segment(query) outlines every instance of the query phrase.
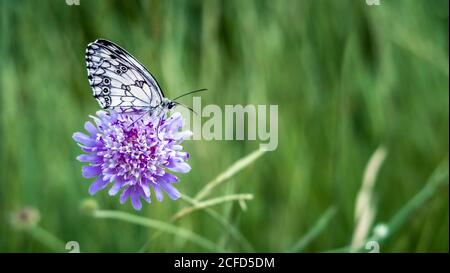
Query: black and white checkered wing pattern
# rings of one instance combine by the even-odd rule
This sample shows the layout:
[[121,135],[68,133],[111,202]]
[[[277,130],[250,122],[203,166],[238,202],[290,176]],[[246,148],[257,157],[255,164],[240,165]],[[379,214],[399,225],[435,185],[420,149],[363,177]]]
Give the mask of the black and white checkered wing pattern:
[[150,111],[154,108],[156,109],[161,103],[164,95],[156,80],[146,68],[142,65],[132,56],[119,46],[107,40],[98,39],[94,42],[89,44],[86,49],[86,62],[88,75],[88,79],[93,91],[93,95],[103,109],[111,109],[121,113],[138,113],[144,111]]

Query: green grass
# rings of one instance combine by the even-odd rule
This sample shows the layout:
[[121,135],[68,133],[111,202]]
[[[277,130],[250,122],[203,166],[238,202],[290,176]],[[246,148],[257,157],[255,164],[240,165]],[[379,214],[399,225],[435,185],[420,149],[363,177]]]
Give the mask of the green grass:
[[[0,252],[30,252],[55,251],[60,242],[78,241],[83,252],[132,252],[140,250],[154,252],[230,250],[235,251],[293,251],[320,252],[336,250],[349,251],[355,228],[355,205],[367,163],[380,144],[389,152],[380,169],[372,192],[375,215],[370,230],[378,223],[394,224],[396,230],[381,242],[381,252],[448,252],[449,207],[448,180],[449,81],[448,48],[448,1],[402,0],[393,1],[381,0],[381,6],[367,6],[363,0],[255,1],[81,1],[81,6],[67,6],[64,1],[7,0],[0,2]],[[257,141],[186,141],[184,147],[191,153],[192,172],[180,176],[179,190],[186,196],[186,200],[154,202],[138,212],[102,191],[94,197],[105,216],[118,215],[118,220],[101,219],[82,212],[79,205],[88,197],[89,182],[81,176],[81,164],[74,159],[81,152],[71,137],[98,108],[87,81],[84,56],[86,44],[100,37],[107,38],[123,46],[152,71],[170,99],[188,90],[205,87],[210,90],[202,95],[202,104],[279,104],[279,145],[276,151],[266,153],[226,179],[201,201],[213,200],[214,204],[194,211],[172,223],[172,217],[182,209],[199,203],[193,198],[211,181],[236,162],[258,148]],[[10,212],[25,206],[38,208],[41,220],[35,232],[19,230],[9,224]],[[237,200],[215,203],[224,195],[252,194],[244,211]],[[156,236],[161,223],[177,226]]]

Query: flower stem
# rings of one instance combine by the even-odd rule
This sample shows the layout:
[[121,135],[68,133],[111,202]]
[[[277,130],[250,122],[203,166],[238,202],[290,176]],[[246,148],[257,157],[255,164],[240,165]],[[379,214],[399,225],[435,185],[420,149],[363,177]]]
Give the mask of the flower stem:
[[46,230],[39,226],[36,226],[26,231],[36,240],[47,246],[50,249],[55,252],[62,252],[65,248],[65,244],[58,238]]
[[[249,200],[254,197],[250,194],[240,194],[230,195],[213,199],[211,199],[201,202],[196,201],[191,197],[187,196],[186,194],[182,194],[181,197],[182,200],[192,205],[193,206],[185,209],[187,210],[180,210],[171,220],[172,223],[179,220],[192,212],[196,210],[203,210],[218,222],[228,232],[242,245],[247,252],[254,252],[254,249],[248,241],[242,234],[221,215],[208,207],[223,202],[237,200]],[[152,237],[140,248],[139,252],[143,252],[151,242],[157,238],[165,232],[162,230],[157,231],[159,232],[154,233]],[[201,205],[199,208],[199,204]],[[193,207],[198,206],[195,208]]]
[[[254,248],[241,232],[234,226],[228,222],[226,218],[212,209],[207,207],[203,208],[203,210],[214,219],[223,226],[223,227],[229,234],[235,238],[235,240],[241,244],[245,251],[250,252],[255,252]],[[184,201],[192,205],[196,205],[196,201],[190,197],[186,196],[188,195],[183,194],[181,197]]]
[[205,185],[198,193],[194,198],[196,202],[210,194],[212,190],[240,171],[265,153],[265,151],[258,149],[250,154],[241,159],[240,159],[223,172],[221,173],[214,179]]
[[190,207],[185,208],[179,211],[171,220],[175,221],[197,210],[202,209],[219,204],[224,202],[237,200],[238,201],[249,200],[253,199],[253,195],[251,194],[230,194],[232,195],[228,195],[199,202],[193,201],[194,202],[192,206]]
[[224,249],[207,239],[187,229],[183,228],[170,224],[160,221],[142,217],[127,213],[119,211],[105,210],[96,210],[93,214],[94,218],[114,219],[155,229],[161,231],[171,233],[177,236],[182,237],[210,251],[217,252],[224,252]]

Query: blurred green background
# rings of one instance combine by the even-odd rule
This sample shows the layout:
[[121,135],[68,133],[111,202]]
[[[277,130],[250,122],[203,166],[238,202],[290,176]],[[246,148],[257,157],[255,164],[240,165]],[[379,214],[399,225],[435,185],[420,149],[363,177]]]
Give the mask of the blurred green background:
[[[54,251],[27,232],[10,225],[10,214],[23,207],[35,207],[41,214],[39,226],[62,241],[77,241],[84,252],[133,252],[139,250],[156,231],[120,221],[93,218],[80,211],[80,203],[88,197],[89,182],[81,176],[81,164],[74,159],[81,151],[71,137],[99,107],[92,97],[86,74],[84,55],[86,45],[100,37],[112,40],[125,48],[153,72],[169,98],[197,88],[206,87],[210,90],[202,95],[202,104],[279,104],[279,144],[277,150],[265,154],[220,187],[214,196],[235,193],[252,193],[255,198],[247,203],[248,210],[243,212],[235,202],[213,207],[244,235],[256,251],[273,252],[286,251],[313,228],[329,207],[335,207],[336,213],[321,231],[302,251],[322,252],[350,245],[355,228],[355,203],[366,165],[374,151],[382,144],[388,152],[373,189],[376,210],[375,223],[386,223],[419,192],[437,167],[444,163],[444,174],[448,173],[449,88],[448,43],[448,1],[404,0],[381,0],[379,6],[368,6],[364,0],[255,1],[80,1],[80,6],[68,6],[65,1],[6,0],[0,2],[0,252],[29,252]],[[381,252],[448,252],[449,207],[448,174],[443,184],[403,222],[392,236],[381,244]],[[178,190],[192,197],[209,181],[236,161],[258,148],[257,141],[186,141],[184,147],[191,155],[192,172],[182,175]],[[100,208],[125,211],[149,218],[166,221],[187,203],[168,200],[144,205],[143,211],[135,212],[129,203],[120,206],[117,197],[109,197],[106,190],[94,196]],[[231,239],[226,231],[201,210],[179,221],[176,225],[189,229],[233,251],[244,251],[239,243]],[[206,251],[201,247],[164,233],[144,249],[153,252]],[[185,104],[191,104],[190,98],[183,98]]]

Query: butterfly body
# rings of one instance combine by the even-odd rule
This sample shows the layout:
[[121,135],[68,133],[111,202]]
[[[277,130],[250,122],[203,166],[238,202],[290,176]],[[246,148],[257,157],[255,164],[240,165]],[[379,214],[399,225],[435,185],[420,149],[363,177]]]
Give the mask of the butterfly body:
[[93,95],[103,109],[113,110],[122,114],[142,114],[140,113],[158,114],[165,113],[165,109],[171,109],[177,104],[164,96],[163,92],[158,83],[151,73],[130,54],[119,46],[107,40],[99,39],[94,42],[89,44],[86,49],[86,63],[89,83],[93,91]]

